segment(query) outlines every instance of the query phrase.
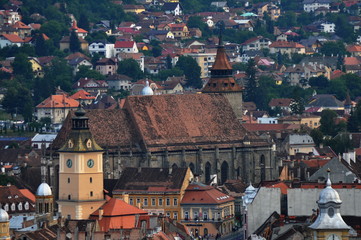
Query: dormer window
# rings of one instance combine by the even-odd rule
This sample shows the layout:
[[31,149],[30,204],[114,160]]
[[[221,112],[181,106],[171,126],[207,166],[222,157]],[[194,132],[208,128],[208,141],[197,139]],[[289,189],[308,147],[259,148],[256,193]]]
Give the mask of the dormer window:
[[87,148],[91,148],[92,147],[92,143],[90,139],[88,139],[86,143],[87,147]]
[[22,207],[22,203],[20,203],[18,204],[18,208],[21,212],[23,208]]
[[4,210],[8,212],[9,211],[9,207],[7,203],[6,205],[5,203]]
[[28,210],[29,208],[29,203],[27,201],[24,205],[25,210]]
[[11,210],[14,211],[15,211],[15,204],[14,202],[11,206]]
[[73,148],[74,145],[71,139],[70,141],[69,139],[68,144],[68,148]]
[[13,197],[9,196],[8,195],[8,199],[11,199]]

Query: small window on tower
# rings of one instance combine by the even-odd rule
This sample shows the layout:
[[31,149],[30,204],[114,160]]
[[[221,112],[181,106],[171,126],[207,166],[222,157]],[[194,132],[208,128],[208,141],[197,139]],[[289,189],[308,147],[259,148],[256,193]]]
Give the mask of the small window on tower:
[[69,140],[68,143],[68,148],[72,148],[74,146],[72,140]]
[[93,197],[93,191],[90,191],[90,196]]
[[88,139],[87,144],[86,142],[87,148],[91,148],[92,147],[92,143],[90,139]]

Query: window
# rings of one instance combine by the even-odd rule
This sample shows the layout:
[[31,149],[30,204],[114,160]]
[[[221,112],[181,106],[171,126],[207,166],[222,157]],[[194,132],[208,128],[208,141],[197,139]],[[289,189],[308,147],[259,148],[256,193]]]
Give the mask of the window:
[[71,200],[71,195],[68,195],[68,200]]
[[178,205],[178,200],[179,199],[175,198],[173,200],[173,205],[176,206]]
[[206,220],[208,219],[208,214],[205,210],[205,212],[203,212],[203,219]]
[[151,205],[154,206],[156,205],[156,200],[157,199],[153,198],[151,200]]
[[93,191],[90,191],[90,196],[93,197]]
[[15,206],[14,202],[11,206],[11,210],[14,211],[15,211]]
[[129,204],[131,205],[135,204],[133,202],[133,198],[130,198],[129,200]]
[[184,213],[184,219],[187,220],[189,219],[189,213],[190,212],[186,211]]
[[193,212],[193,217],[194,219],[198,219],[198,212],[196,211]]
[[24,205],[25,210],[28,210],[29,208],[29,203],[27,201]]
[[166,217],[170,217],[170,212],[166,212]]
[[166,201],[166,205],[169,206],[170,206],[170,198],[167,198]]
[[19,203],[18,206],[18,208],[21,212],[22,208],[22,203]]
[[70,178],[67,179],[68,183],[70,183]]
[[5,203],[4,210],[8,212],[9,211],[9,207],[7,203],[6,205]]
[[90,183],[92,183],[92,177],[90,177]]
[[145,205],[143,206],[148,206],[148,198],[144,198],[143,204]]
[[158,200],[158,205],[161,206],[163,205],[163,200],[164,199],[160,198]]
[[178,219],[178,212],[173,212],[173,219],[176,220]]
[[141,202],[140,198],[137,198],[136,201],[137,205],[138,204]]

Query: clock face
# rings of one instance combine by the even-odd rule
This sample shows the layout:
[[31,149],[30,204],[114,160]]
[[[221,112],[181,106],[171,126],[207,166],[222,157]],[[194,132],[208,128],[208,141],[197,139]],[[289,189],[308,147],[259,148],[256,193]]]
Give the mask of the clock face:
[[72,166],[72,160],[70,159],[69,158],[66,162],[66,166],[69,168],[73,167]]
[[338,235],[334,234],[330,234],[327,238],[327,240],[340,240],[340,237]]
[[87,161],[87,165],[90,169],[91,168],[94,166],[94,160],[90,159]]

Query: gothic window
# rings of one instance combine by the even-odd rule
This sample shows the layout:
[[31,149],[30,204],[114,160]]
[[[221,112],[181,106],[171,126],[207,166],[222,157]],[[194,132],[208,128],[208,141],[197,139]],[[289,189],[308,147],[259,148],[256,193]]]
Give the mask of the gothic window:
[[208,184],[211,179],[211,165],[208,161],[205,166],[205,182]]
[[221,184],[223,184],[228,178],[229,167],[227,162],[225,161],[224,161],[221,166]]

